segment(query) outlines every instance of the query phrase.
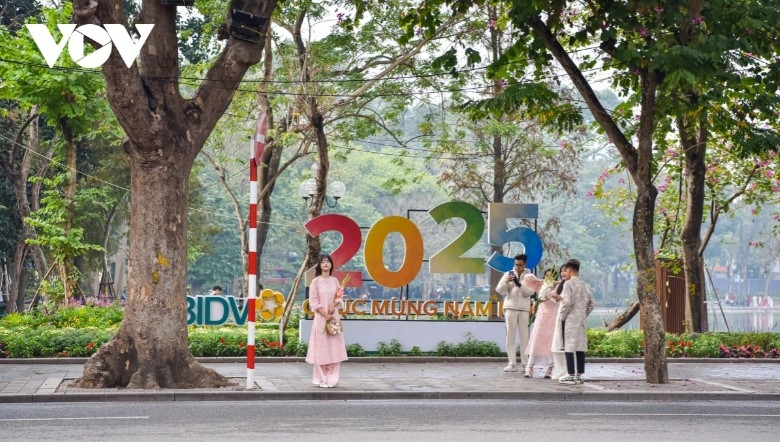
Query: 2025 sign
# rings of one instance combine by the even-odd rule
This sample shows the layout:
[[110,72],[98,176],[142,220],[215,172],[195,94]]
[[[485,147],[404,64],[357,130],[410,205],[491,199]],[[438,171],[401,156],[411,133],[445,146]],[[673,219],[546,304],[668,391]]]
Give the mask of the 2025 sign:
[[[366,233],[364,248],[364,258],[366,270],[372,279],[379,285],[390,288],[397,288],[408,284],[415,279],[423,263],[423,240],[419,228],[409,219],[399,216],[388,216],[377,221]],[[478,243],[484,232],[486,221],[481,211],[473,205],[456,200],[438,205],[427,212],[438,225],[449,219],[458,218],[465,222],[465,228],[458,237],[429,258],[430,273],[483,273],[486,265],[500,272],[509,271],[513,266],[513,259],[495,251],[486,263],[483,259],[462,256]],[[511,242],[522,243],[528,256],[527,268],[533,268],[540,262],[543,251],[542,241],[535,231],[525,226],[508,228],[507,221],[513,219],[538,219],[538,204],[489,203],[487,215],[488,241],[491,245],[502,246]],[[363,279],[363,271],[335,271],[357,254],[363,241],[363,235],[357,223],[347,216],[338,214],[326,214],[313,218],[303,225],[312,238],[324,233],[334,231],[341,234],[342,241],[331,254],[334,264],[334,276],[341,279],[350,274],[347,287],[361,287]],[[384,264],[382,252],[386,238],[392,233],[397,233],[405,240],[405,254],[403,263],[398,270],[388,270]],[[307,287],[313,276],[313,268],[307,271]]]

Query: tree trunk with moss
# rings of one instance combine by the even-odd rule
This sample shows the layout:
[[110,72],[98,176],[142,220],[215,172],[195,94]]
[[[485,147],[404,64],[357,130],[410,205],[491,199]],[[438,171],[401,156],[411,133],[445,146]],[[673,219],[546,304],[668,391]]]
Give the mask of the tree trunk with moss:
[[[88,360],[82,376],[74,385],[83,388],[101,388],[122,387],[141,389],[215,387],[229,385],[228,379],[196,362],[188,348],[186,299],[188,180],[194,161],[219,119],[228,108],[234,92],[247,70],[261,59],[264,41],[255,44],[230,37],[219,56],[192,98],[183,98],[178,87],[179,64],[176,28],[176,6],[162,6],[158,1],[145,1],[136,23],[154,23],[155,27],[141,50],[140,59],[128,69],[115,50],[103,67],[109,102],[127,137],[124,148],[131,158],[130,242],[127,299],[124,318],[117,335]],[[92,1],[74,0],[74,20],[77,24],[128,23],[121,0]],[[243,10],[268,19],[276,6],[276,0],[253,0],[244,3]],[[264,35],[270,20],[261,27],[260,35]]]

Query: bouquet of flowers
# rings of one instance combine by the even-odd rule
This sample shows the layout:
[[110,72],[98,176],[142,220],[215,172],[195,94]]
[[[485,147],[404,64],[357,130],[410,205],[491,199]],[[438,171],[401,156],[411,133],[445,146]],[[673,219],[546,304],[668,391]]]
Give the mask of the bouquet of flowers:
[[537,291],[536,297],[531,307],[531,310],[529,314],[529,326],[536,320],[536,314],[541,303],[547,301],[554,288],[558,283],[558,272],[553,267],[545,271],[545,275],[543,280],[534,279],[541,282],[541,285]]
[[[341,321],[331,318],[331,320],[325,322],[324,331],[326,334],[335,335],[342,333],[343,329]],[[336,300],[341,301],[343,298],[345,285],[350,280],[350,274],[347,274],[343,279],[340,284],[339,288],[336,293],[335,298]]]

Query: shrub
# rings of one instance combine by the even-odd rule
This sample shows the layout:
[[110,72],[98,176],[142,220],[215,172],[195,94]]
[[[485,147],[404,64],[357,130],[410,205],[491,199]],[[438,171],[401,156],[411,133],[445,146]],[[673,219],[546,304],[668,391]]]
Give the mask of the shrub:
[[437,347],[435,354],[438,356],[461,357],[479,357],[502,356],[506,354],[501,351],[496,343],[492,341],[481,341],[474,339],[471,333],[466,333],[466,341],[455,344],[451,344],[444,341],[440,341]]
[[641,330],[619,331],[607,332],[603,329],[590,329],[588,332],[588,355],[592,357],[614,357],[631,358],[643,356],[644,352],[643,347],[644,335]]
[[366,356],[366,352],[361,345],[357,344],[351,344],[346,347],[348,357],[359,357]]
[[402,348],[401,344],[398,340],[394,339],[390,341],[390,345],[388,345],[384,342],[378,342],[377,354],[381,356],[399,356],[402,352]]

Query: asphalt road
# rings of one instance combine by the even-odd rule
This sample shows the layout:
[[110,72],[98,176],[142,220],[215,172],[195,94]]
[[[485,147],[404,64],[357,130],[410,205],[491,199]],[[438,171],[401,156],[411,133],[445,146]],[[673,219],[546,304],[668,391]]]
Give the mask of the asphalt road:
[[402,441],[413,442],[437,440],[456,441],[516,441],[520,440],[557,441],[698,441],[777,441],[780,402],[635,402],[625,403],[613,402],[481,400],[465,401],[458,400],[410,401],[387,401],[274,401],[252,402],[174,402],[4,404],[0,409],[0,440],[19,441],[164,441],[183,440],[196,441],[252,439],[302,441]]

